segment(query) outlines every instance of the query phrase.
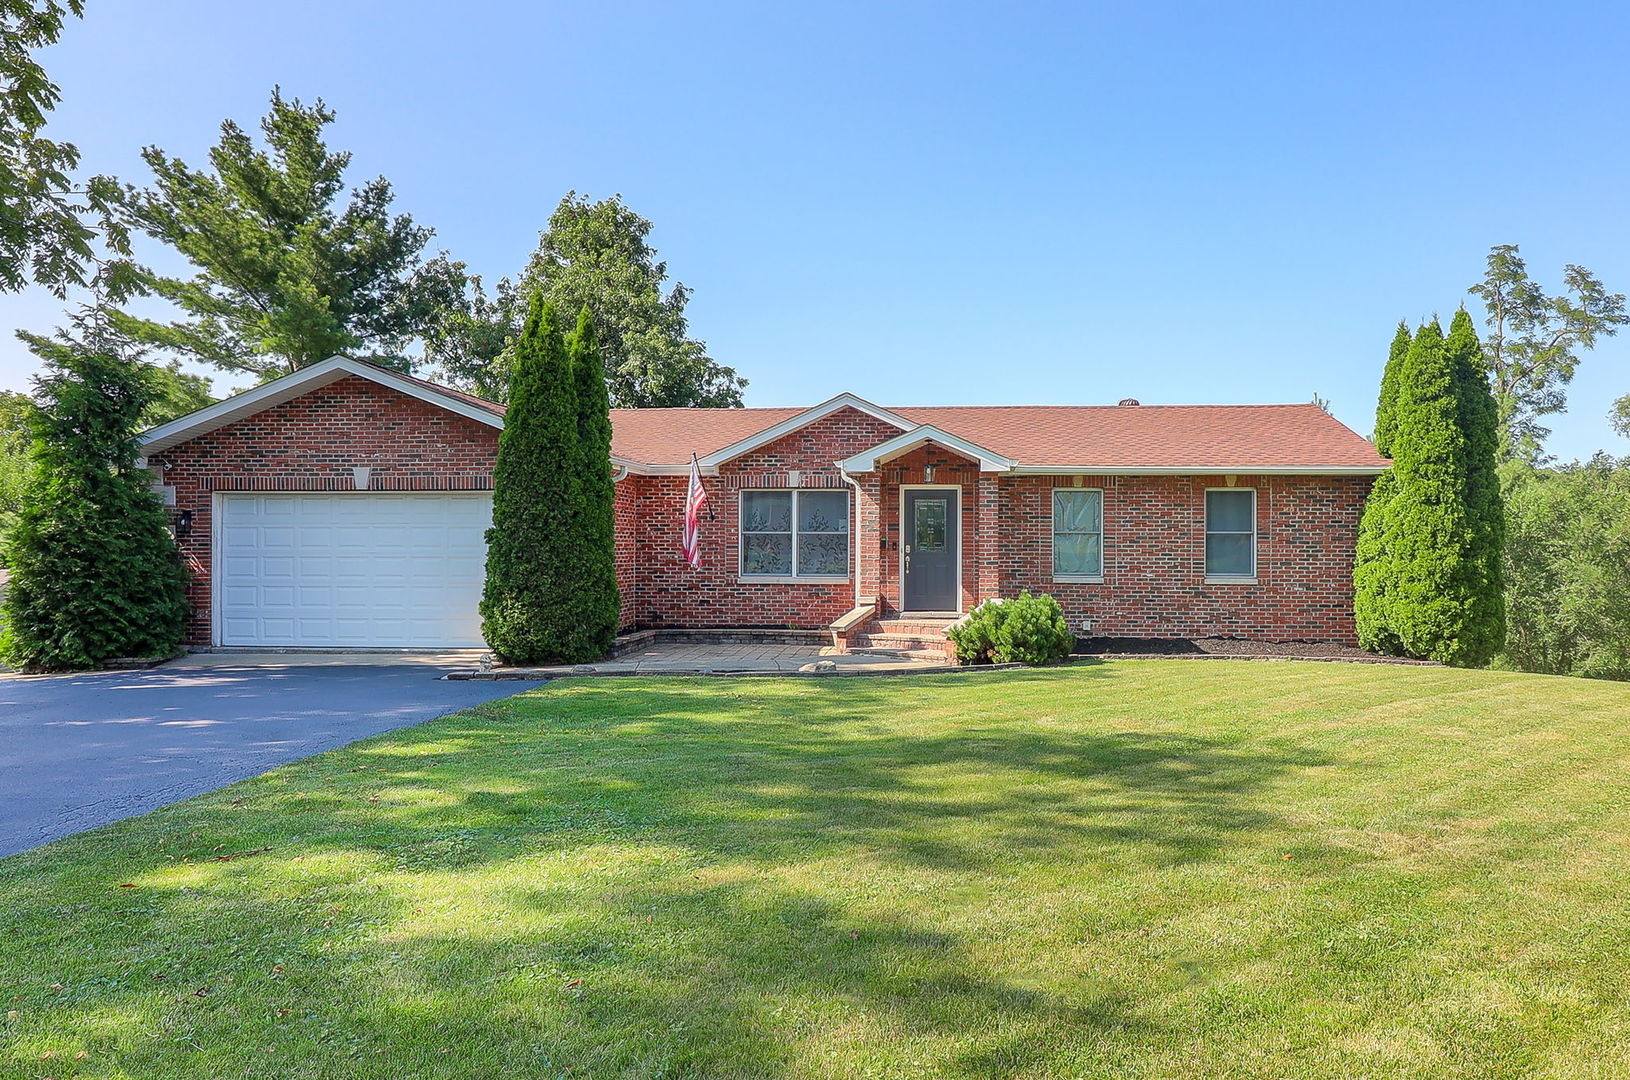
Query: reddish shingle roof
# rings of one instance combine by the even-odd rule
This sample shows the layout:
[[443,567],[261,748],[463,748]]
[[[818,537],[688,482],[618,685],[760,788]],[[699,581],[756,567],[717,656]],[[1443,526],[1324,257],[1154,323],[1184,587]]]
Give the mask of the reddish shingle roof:
[[693,455],[704,456],[755,434],[807,410],[791,407],[728,409],[693,408],[611,409],[613,431],[612,454],[618,458],[651,465],[688,463]]
[[[1314,404],[1231,406],[965,406],[897,408],[888,410],[916,424],[929,424],[1027,467],[1126,469],[1318,469],[1380,469],[1387,465],[1368,442]],[[673,465],[688,462],[692,453],[704,457],[801,413],[795,408],[612,410],[614,456],[650,465]]]
[[[886,410],[914,424],[933,426],[1028,468],[1078,468],[1082,470],[1195,469],[1269,470],[1276,469],[1380,469],[1388,466],[1369,442],[1312,403],[1287,405],[987,406],[923,406]],[[612,410],[614,457],[646,465],[682,465],[695,454],[703,458],[801,414],[805,409],[784,407],[732,409],[678,408]],[[417,380],[414,381],[502,416],[505,407],[459,391]]]
[[1029,467],[1176,468],[1197,467],[1248,470],[1255,468],[1380,468],[1386,465],[1370,443],[1314,404],[1287,405],[1187,406],[987,406],[910,408],[897,411],[916,421],[930,424]]

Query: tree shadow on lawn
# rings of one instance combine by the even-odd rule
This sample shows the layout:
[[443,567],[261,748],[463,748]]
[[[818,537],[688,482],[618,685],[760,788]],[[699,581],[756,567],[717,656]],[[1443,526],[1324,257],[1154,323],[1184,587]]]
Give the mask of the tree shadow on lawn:
[[[395,800],[390,827],[424,834],[431,864],[452,868],[598,838],[677,836],[694,850],[773,863],[862,846],[895,863],[949,870],[980,870],[1032,853],[1081,848],[1107,854],[1133,846],[1141,862],[1184,862],[1209,858],[1235,834],[1272,827],[1279,819],[1259,791],[1285,772],[1329,762],[1320,752],[1290,745],[1057,721],[1041,727],[1029,717],[946,713],[923,727],[897,721],[901,703],[876,682],[855,689],[822,682],[792,700],[755,701],[751,689],[730,692],[732,712],[721,715],[717,684],[687,682],[635,689],[605,679],[568,698],[550,690],[434,723],[439,748],[427,755],[411,744],[394,742],[358,750],[382,798]],[[313,792],[307,797],[356,839],[377,812],[354,798]],[[412,855],[418,842],[397,836],[387,850]],[[632,715],[624,695],[639,695]]]
[[[1160,1036],[1157,1027],[1092,973],[1041,985],[999,959],[1001,926],[981,925],[978,894],[1042,873],[1122,872],[1212,859],[1230,842],[1279,824],[1264,793],[1282,773],[1323,760],[1298,748],[1035,720],[1037,683],[1010,679],[1006,716],[936,707],[934,685],[803,683],[795,690],[704,682],[576,684],[471,711],[298,765],[162,814],[190,833],[170,855],[120,844],[135,822],[84,842],[122,856],[86,893],[59,889],[44,858],[0,890],[12,912],[54,903],[58,917],[109,928],[60,980],[69,989],[40,999],[57,1030],[77,1031],[128,1015],[106,1038],[126,1069],[206,1076],[254,1067],[258,1047],[276,1043],[283,1071],[301,1061],[311,1076],[466,1076],[485,1070],[566,1075],[767,1077],[883,1055],[905,1074],[994,1077],[1068,1058],[1072,1067]],[[130,1033],[141,1031],[230,1034],[204,1052]],[[273,848],[263,857],[212,863],[211,847],[225,841],[235,850]],[[56,920],[36,922],[10,941],[41,948]]]

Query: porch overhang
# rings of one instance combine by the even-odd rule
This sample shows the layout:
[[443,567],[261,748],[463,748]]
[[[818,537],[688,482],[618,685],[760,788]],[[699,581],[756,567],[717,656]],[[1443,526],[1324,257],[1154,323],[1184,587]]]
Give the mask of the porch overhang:
[[932,425],[920,425],[849,458],[838,462],[839,469],[846,474],[874,472],[881,463],[906,454],[926,444],[934,443],[977,462],[981,472],[1012,472],[1018,463]]

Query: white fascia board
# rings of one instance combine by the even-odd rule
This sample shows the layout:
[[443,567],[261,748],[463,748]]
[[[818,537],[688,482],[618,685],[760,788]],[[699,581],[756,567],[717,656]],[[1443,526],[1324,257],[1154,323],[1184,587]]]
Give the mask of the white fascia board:
[[341,356],[335,356],[255,387],[149,430],[140,436],[142,448],[150,456],[183,442],[274,406],[294,399],[350,375],[364,378],[489,426],[501,429],[504,423],[501,416],[391,372]]
[[1160,476],[1193,475],[1219,476],[1228,475],[1338,475],[1373,476],[1386,472],[1391,466],[1263,466],[1241,465],[1222,467],[1211,466],[1197,467],[1141,467],[1080,465],[1076,466],[1050,466],[1016,467],[1011,471],[1017,475],[1089,475]]
[[903,430],[917,426],[914,422],[864,400],[853,394],[845,392],[724,448],[699,458],[699,462],[703,467],[716,466],[763,446],[846,407],[852,408]]
[[848,459],[838,462],[838,466],[843,473],[873,472],[878,462],[902,455],[928,442],[936,443],[977,461],[984,472],[1014,472],[1018,463],[931,425],[920,425]]

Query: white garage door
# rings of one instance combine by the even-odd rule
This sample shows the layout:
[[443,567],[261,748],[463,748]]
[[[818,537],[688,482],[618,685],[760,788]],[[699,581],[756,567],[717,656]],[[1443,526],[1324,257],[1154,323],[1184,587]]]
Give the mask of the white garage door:
[[321,494],[232,494],[219,497],[217,625],[221,645],[321,647],[481,647],[478,606],[484,578],[485,532],[491,521],[491,493],[357,493]]

